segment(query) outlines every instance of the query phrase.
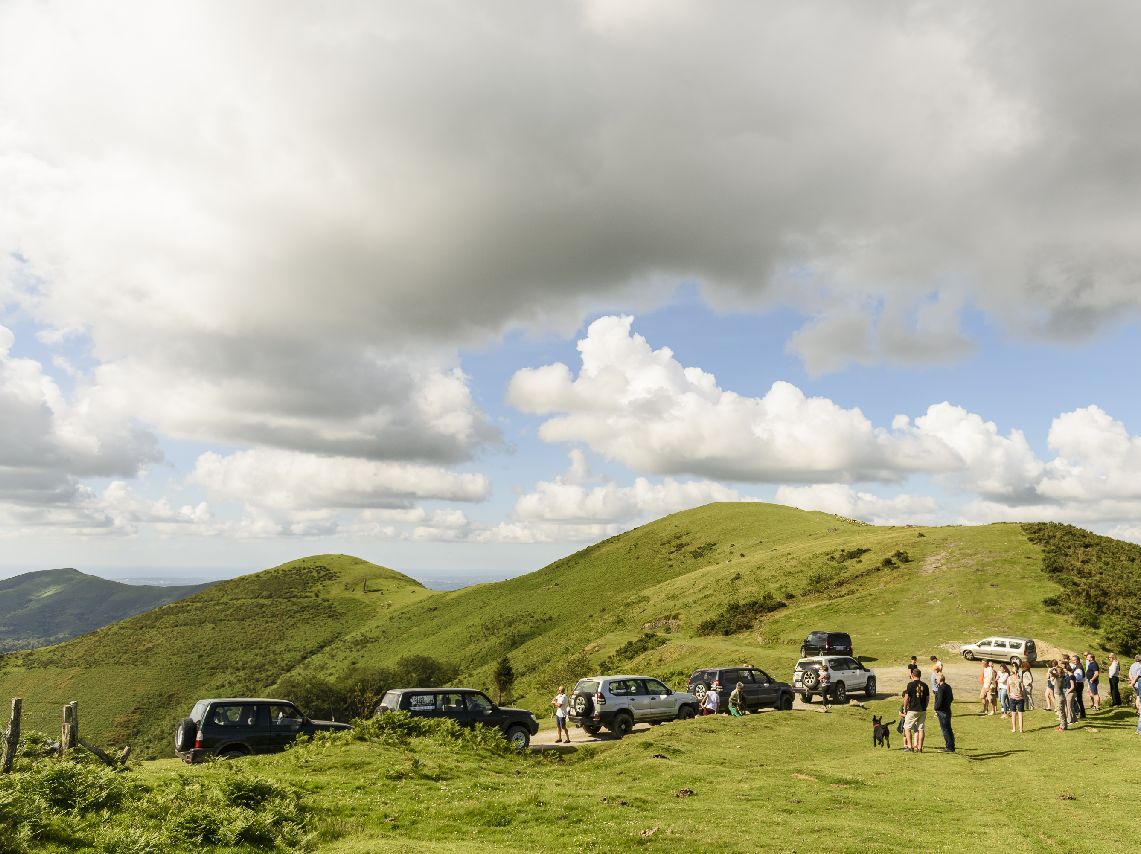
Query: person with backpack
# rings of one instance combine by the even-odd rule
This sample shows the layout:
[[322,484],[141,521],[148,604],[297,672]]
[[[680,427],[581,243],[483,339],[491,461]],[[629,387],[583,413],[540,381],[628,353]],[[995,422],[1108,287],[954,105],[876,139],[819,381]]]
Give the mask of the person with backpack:
[[904,730],[905,752],[922,752],[924,741],[924,731],[926,711],[930,695],[929,686],[921,679],[921,671],[917,668],[911,671],[911,679],[904,692],[904,704],[906,711]]
[[1083,720],[1087,718],[1084,700],[1084,693],[1085,671],[1078,657],[1075,653],[1070,658],[1070,666],[1072,673],[1072,705],[1071,720],[1075,721],[1079,718]]
[[1085,667],[1085,679],[1092,707],[1094,711],[1100,711],[1099,681],[1100,675],[1100,669],[1095,657],[1092,653],[1087,652],[1085,655],[1086,662]]

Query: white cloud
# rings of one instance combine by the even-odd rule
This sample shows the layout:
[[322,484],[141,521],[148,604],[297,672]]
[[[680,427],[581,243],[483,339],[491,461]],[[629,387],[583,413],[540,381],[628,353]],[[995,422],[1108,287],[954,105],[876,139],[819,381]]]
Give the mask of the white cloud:
[[776,502],[805,510],[818,511],[883,525],[901,525],[914,524],[929,525],[945,523],[949,520],[941,511],[935,499],[928,496],[898,495],[887,498],[865,491],[857,491],[845,484],[818,484],[804,487],[781,486],[776,493]]
[[490,487],[485,475],[453,472],[437,467],[363,460],[341,457],[326,457],[256,448],[224,456],[210,451],[200,456],[189,480],[204,487],[216,498],[241,501],[248,506],[276,510],[297,510],[331,508],[408,508],[415,499],[435,498],[464,501],[482,501],[488,496]]
[[890,429],[875,426],[857,409],[845,409],[823,397],[808,398],[792,384],[777,381],[763,398],[747,398],[719,387],[714,376],[698,368],[682,366],[667,347],[653,350],[642,336],[631,332],[631,317],[603,317],[592,323],[579,346],[582,362],[577,378],[563,363],[518,371],[509,385],[508,402],[525,412],[554,415],[541,424],[540,436],[548,442],[579,442],[640,472],[699,475],[731,481],[785,482],[900,481],[915,473],[954,475],[957,481],[988,494],[1010,494],[1028,485],[1041,467],[1019,431],[1001,437],[995,425],[948,403],[933,405],[913,423],[906,417],[897,418]]

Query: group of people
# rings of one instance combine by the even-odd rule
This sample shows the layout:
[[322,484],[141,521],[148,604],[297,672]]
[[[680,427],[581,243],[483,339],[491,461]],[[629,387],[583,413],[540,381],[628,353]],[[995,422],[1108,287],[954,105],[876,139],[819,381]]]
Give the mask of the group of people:
[[1024,732],[1024,713],[1034,709],[1034,675],[1028,661],[1021,661],[1011,664],[1001,663],[996,667],[989,661],[985,661],[979,676],[981,709],[979,715],[992,715],[1001,713],[1002,717],[1011,719],[1011,732]]
[[[708,689],[702,701],[700,711],[701,715],[716,715],[720,709],[720,697],[723,687],[720,681],[716,681]],[[735,717],[742,717],[746,712],[746,706],[743,694],[744,686],[743,682],[737,682],[735,688],[730,694],[728,702],[728,712]]]
[[[1100,667],[1093,653],[1086,652],[1082,656],[1072,655],[1051,661],[1047,674],[1046,709],[1055,711],[1058,719],[1057,731],[1066,731],[1075,721],[1087,719],[1086,694],[1089,699],[1089,711],[1100,711],[1102,707],[1099,685],[1100,681]],[[1122,704],[1120,689],[1120,664],[1116,654],[1110,654],[1108,670],[1109,694],[1109,706],[1118,706]],[[1129,685],[1134,689],[1134,701],[1139,714],[1138,733],[1141,733],[1141,700],[1138,696],[1141,678],[1141,655],[1137,655],[1128,672]]]
[[944,675],[942,663],[935,654],[931,656],[932,667],[929,687],[923,680],[922,672],[918,665],[917,656],[913,655],[908,665],[909,679],[902,693],[898,730],[904,737],[904,752],[922,753],[924,748],[926,715],[929,703],[935,713],[941,729],[944,745],[941,752],[956,753],[955,738],[951,722],[951,711],[953,700],[953,692]]

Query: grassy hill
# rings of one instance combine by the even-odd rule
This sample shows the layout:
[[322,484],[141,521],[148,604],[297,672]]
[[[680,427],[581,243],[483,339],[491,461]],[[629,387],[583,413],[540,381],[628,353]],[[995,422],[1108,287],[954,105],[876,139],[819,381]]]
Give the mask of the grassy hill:
[[84,729],[91,737],[110,744],[131,744],[145,753],[166,749],[174,725],[199,697],[256,694],[358,625],[432,595],[425,587],[400,573],[343,555],[321,555],[217,584],[194,596],[45,649],[13,653],[0,657],[0,697],[23,696],[26,726],[53,731],[58,725],[61,704],[79,699]]
[[130,585],[95,577],[69,568],[26,573],[0,581],[0,651],[34,648],[60,642],[165,604],[185,598],[207,588],[209,584],[189,586],[168,586]]
[[30,725],[55,728],[61,703],[79,698],[87,734],[109,744],[131,744],[145,752],[168,753],[172,726],[198,697],[269,692],[287,676],[335,677],[354,667],[391,665],[405,655],[429,655],[458,666],[460,683],[490,688],[495,660],[508,654],[516,673],[515,700],[543,713],[556,686],[604,669],[649,671],[678,685],[699,665],[751,662],[787,680],[804,636],[812,629],[848,630],[864,659],[887,665],[996,632],[1029,635],[1067,649],[1096,647],[1098,632],[1061,607],[1046,608],[1042,602],[1068,603],[1074,589],[1055,561],[1100,560],[1079,549],[1072,560],[1017,524],[931,528],[871,526],[825,514],[750,503],[710,505],[673,515],[590,547],[521,578],[448,592],[432,592],[398,573],[346,556],[318,555],[218,585],[203,593],[55,647],[0,657],[0,698],[23,695]]

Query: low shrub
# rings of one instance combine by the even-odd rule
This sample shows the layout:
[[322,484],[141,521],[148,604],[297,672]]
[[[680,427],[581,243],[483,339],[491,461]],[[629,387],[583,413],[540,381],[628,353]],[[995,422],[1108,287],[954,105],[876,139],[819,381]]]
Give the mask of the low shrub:
[[727,636],[750,630],[766,615],[780,609],[787,607],[787,603],[776,597],[770,592],[766,591],[762,597],[742,602],[729,602],[721,613],[700,623],[696,630],[698,635],[712,635],[719,634]]

